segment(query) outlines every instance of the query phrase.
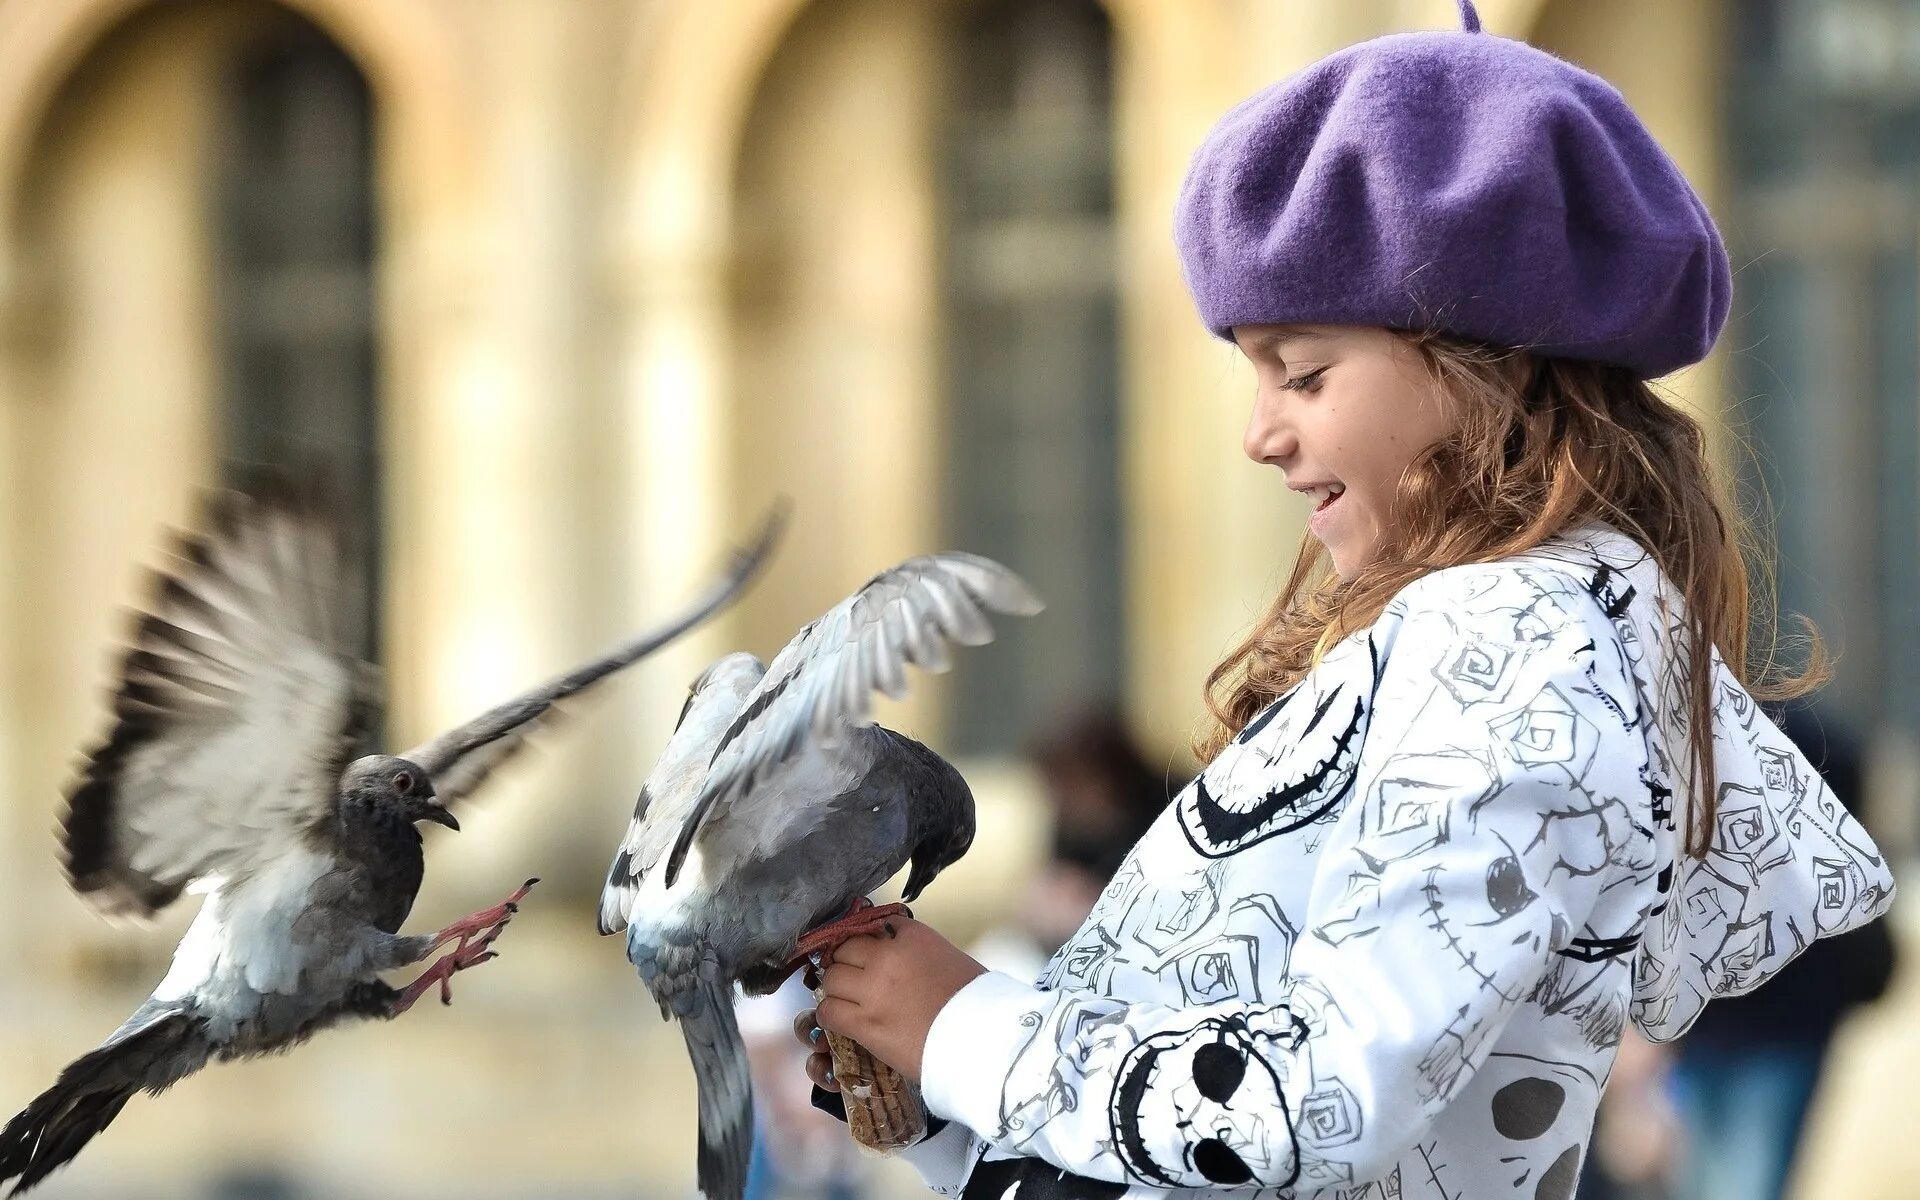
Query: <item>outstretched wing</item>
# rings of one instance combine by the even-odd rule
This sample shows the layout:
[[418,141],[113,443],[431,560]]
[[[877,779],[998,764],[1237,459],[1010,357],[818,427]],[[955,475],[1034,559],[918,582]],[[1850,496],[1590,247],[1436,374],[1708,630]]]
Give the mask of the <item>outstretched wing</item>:
[[379,692],[374,670],[347,652],[339,587],[344,563],[337,516],[319,497],[276,488],[216,494],[207,505],[205,533],[178,537],[175,565],[156,573],[154,591],[122,659],[109,736],[89,756],[69,793],[62,840],[66,871],[75,890],[108,914],[152,915],[197,879],[254,868],[289,850],[332,811],[337,777],[379,717]]
[[599,907],[599,932],[609,935],[625,928],[645,875],[666,856],[699,799],[714,750],[767,668],[754,656],[736,652],[713,663],[696,679],[671,737],[641,789],[629,826],[611,864]]
[[449,806],[474,792],[494,769],[523,749],[528,735],[557,713],[555,705],[643,658],[710,618],[735,600],[770,557],[786,522],[787,507],[784,502],[775,505],[764,520],[753,545],[734,552],[728,565],[703,595],[672,619],[593,662],[557,678],[401,755],[421,768],[432,778],[440,803]]
[[800,632],[778,655],[718,744],[699,800],[681,828],[668,863],[665,882],[671,886],[700,827],[717,806],[753,787],[769,770],[790,757],[808,738],[829,744],[846,729],[871,723],[871,695],[877,689],[896,699],[905,696],[907,663],[940,673],[949,667],[948,644],[983,645],[994,637],[987,612],[1026,616],[1039,612],[1044,605],[1016,574],[993,560],[962,552],[915,557],[881,574]]

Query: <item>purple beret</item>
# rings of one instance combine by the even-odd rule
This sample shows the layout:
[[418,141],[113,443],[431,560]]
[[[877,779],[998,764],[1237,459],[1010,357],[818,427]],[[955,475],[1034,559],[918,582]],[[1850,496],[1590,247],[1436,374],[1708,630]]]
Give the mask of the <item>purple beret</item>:
[[1176,237],[1187,280],[1205,324],[1220,337],[1239,324],[1348,324],[1437,331],[1542,354],[1616,363],[1650,379],[1698,361],[1707,355],[1728,314],[1732,282],[1725,248],[1703,203],[1612,85],[1522,42],[1481,33],[1470,3],[1462,3],[1465,31],[1387,35],[1336,53],[1241,103],[1222,119],[1195,156],[1177,207]]

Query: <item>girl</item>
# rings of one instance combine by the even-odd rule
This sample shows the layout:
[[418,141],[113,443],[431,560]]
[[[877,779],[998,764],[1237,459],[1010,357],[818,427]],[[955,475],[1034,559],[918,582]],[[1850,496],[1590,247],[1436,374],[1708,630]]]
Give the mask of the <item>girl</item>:
[[895,939],[851,941],[825,973],[817,1019],[917,1079],[943,1127],[908,1153],[945,1194],[1096,1197],[1174,1189],[1278,1189],[1287,1197],[1571,1197],[1601,1090],[1629,1022],[1657,1041],[1679,1036],[1711,997],[1750,990],[1812,941],[1883,913],[1894,886],[1879,853],[1753,699],[1805,692],[1817,673],[1761,679],[1747,652],[1748,579],[1729,514],[1714,497],[1700,428],[1644,382],[1705,357],[1729,310],[1728,259],[1703,205],[1616,92],[1597,78],[1525,45],[1483,34],[1467,0],[1462,31],[1387,36],[1333,55],[1232,110],[1200,149],[1181,198],[1176,237],[1203,320],[1250,360],[1258,380],[1244,451],[1318,501],[1294,575],[1250,636],[1210,677],[1206,770],[1162,813],[1036,985],[987,972],[925,925],[902,923]]

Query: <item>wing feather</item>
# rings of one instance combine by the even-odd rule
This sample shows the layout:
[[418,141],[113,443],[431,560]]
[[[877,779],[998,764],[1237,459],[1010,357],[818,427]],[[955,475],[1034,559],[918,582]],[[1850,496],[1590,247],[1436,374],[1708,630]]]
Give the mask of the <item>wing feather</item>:
[[777,545],[787,517],[787,505],[781,501],[768,513],[751,545],[733,552],[727,566],[701,596],[671,619],[595,661],[548,682],[403,754],[432,777],[439,801],[448,806],[472,794],[497,767],[517,755],[526,744],[529,735],[560,715],[556,705],[654,652],[721,611],[737,599],[767,561]]
[[644,878],[672,848],[680,828],[695,807],[715,747],[739,715],[752,688],[765,675],[766,666],[744,653],[729,655],[709,667],[695,681],[672,736],[642,788],[629,826],[612,862],[599,904],[598,923],[601,934],[612,934],[626,927]]
[[780,652],[717,745],[698,801],[682,824],[667,865],[666,882],[671,886],[701,825],[721,805],[754,786],[772,768],[791,757],[809,737],[830,744],[847,729],[872,723],[871,696],[876,689],[898,699],[907,692],[906,664],[937,672],[951,664],[946,643],[980,646],[994,637],[987,612],[1027,616],[1041,611],[1042,603],[1016,574],[993,560],[972,554],[948,553],[913,558],[879,575],[807,627]]
[[120,663],[109,734],[86,758],[69,792],[63,827],[64,866],[75,890],[105,913],[144,916],[157,912],[197,879],[247,870],[285,852],[331,812],[338,773],[378,719],[379,688],[373,670],[344,650],[337,639],[342,556],[336,516],[318,496],[265,487],[256,494],[220,493],[208,501],[203,535],[181,535],[172,546],[176,563],[155,574],[148,610],[139,614]]

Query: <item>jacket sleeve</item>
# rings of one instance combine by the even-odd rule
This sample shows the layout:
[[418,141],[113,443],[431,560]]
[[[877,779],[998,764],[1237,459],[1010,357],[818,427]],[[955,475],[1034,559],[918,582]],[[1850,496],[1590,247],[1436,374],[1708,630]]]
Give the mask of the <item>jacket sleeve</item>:
[[1185,1007],[1125,1002],[1086,991],[1037,989],[995,973],[973,980],[936,1017],[922,1060],[928,1106],[1008,1153],[1036,1156],[1086,1177],[1166,1188],[1282,1188],[1378,1178],[1388,1172],[1471,1078],[1559,951],[1584,952],[1576,937],[1625,846],[1643,831],[1645,743],[1634,727],[1635,695],[1604,612],[1586,596],[1510,579],[1490,588],[1486,571],[1432,575],[1401,594],[1374,628],[1377,679],[1352,793],[1314,862],[1307,908],[1290,960],[1263,966],[1266,1003]]

